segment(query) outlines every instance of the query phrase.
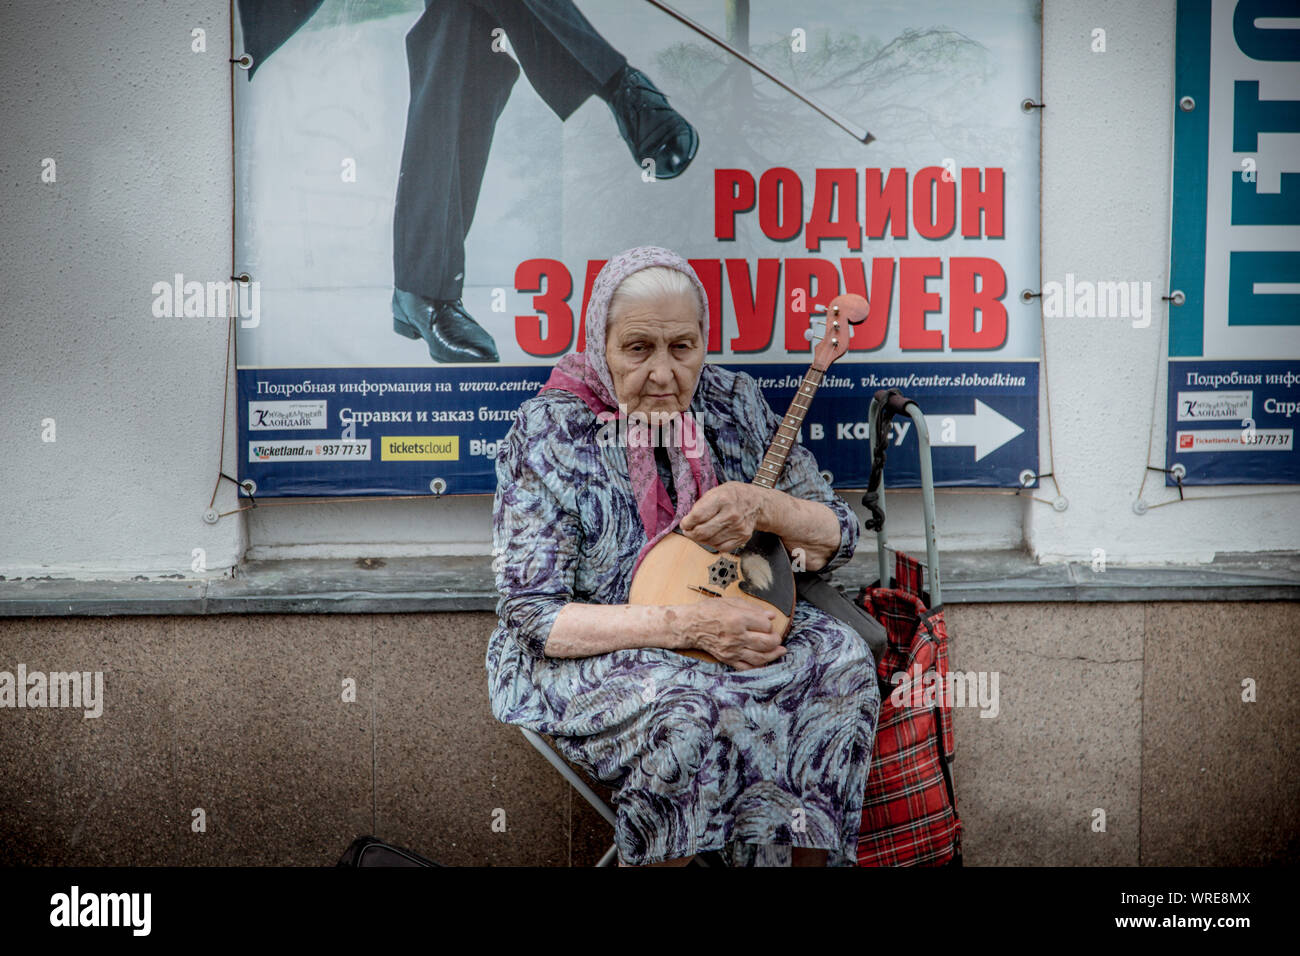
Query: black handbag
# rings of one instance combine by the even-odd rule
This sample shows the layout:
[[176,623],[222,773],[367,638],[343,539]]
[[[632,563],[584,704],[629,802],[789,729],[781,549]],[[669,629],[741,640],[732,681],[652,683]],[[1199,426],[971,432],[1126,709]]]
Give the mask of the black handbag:
[[796,595],[854,628],[865,640],[874,658],[878,660],[886,645],[887,636],[885,627],[861,607],[845,595],[841,587],[831,583],[829,572],[795,572]]
[[337,867],[439,867],[443,866],[410,850],[387,844],[373,836],[365,835],[354,840],[338,863]]

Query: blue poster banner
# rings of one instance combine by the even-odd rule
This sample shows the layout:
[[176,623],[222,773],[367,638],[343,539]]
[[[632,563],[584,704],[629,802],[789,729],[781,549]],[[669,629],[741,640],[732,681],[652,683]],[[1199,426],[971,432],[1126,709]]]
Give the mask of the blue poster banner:
[[1295,426],[1300,420],[1300,361],[1218,362],[1171,360],[1167,418],[1170,424],[1170,461],[1186,470],[1182,482],[1207,485],[1245,483],[1271,484],[1300,482],[1300,459],[1295,450]]
[[[413,369],[369,369],[359,378],[347,369],[240,370],[240,405],[248,410],[240,469],[254,496],[317,495],[342,483],[359,495],[486,493],[495,488],[494,457],[520,403],[541,388],[543,368],[446,368],[436,378]],[[897,388],[921,407],[930,436],[935,482],[951,485],[1020,485],[1023,472],[1037,470],[1038,362],[835,364],[825,378],[799,435],[839,488],[865,487],[870,473],[871,451],[868,415],[872,396],[881,388]],[[886,487],[920,487],[916,430],[910,418],[900,415],[890,426]],[[784,413],[803,375],[786,364],[735,366],[756,379],[777,414]]]
[[1300,418],[1300,151],[1295,146],[1300,130],[1300,2],[1282,0],[1179,0],[1177,11],[1176,87],[1167,416],[1166,484],[1300,484],[1300,456],[1295,449],[1294,430]]

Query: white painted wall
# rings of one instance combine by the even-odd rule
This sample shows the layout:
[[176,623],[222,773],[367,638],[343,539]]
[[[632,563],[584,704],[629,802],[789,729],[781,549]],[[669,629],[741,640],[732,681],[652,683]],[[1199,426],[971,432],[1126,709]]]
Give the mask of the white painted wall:
[[[223,278],[230,266],[229,8],[211,0],[162,4],[143,0],[0,0],[0,449],[0,574],[105,577],[190,573],[194,549],[202,548],[209,569],[224,569],[247,557],[488,552],[491,498],[293,503],[275,501],[209,525],[202,520],[216,481],[226,367],[226,327],[220,320],[153,319],[151,285],[174,274]],[[1156,463],[1163,447],[1162,329],[1054,318],[1045,326],[1054,467],[1068,510],[1002,493],[940,492],[941,547],[950,550],[1027,546],[1043,560],[1086,560],[1102,546],[1109,562],[1205,562],[1217,552],[1300,549],[1300,494],[1258,496],[1265,488],[1193,489],[1202,499],[1134,514],[1154,413]],[[1171,111],[1173,102],[1173,0],[1046,0],[1044,17],[1043,278],[1150,279],[1159,295],[1167,286]],[[896,543],[915,549],[920,522],[917,495],[903,492],[889,498]],[[234,475],[234,403],[225,413],[225,472]],[[1153,473],[1142,496],[1152,505],[1176,498]],[[222,480],[215,501],[219,512],[246,506]],[[1107,29],[1108,52],[1092,54],[1089,34],[1097,25]],[[1050,467],[1046,401],[1042,409],[1042,466]],[[57,160],[58,182],[40,183],[44,157]],[[193,28],[207,30],[207,53],[190,52]],[[41,441],[43,420],[55,420],[57,442]],[[1049,480],[1036,495],[1056,496]]]
[[[227,331],[219,320],[154,320],[150,308],[152,283],[177,272],[214,277],[230,275],[229,16],[225,3],[197,2],[3,0],[0,4],[0,361],[0,481],[6,490],[0,512],[0,574],[94,577],[189,572],[192,548],[205,548],[209,568],[235,563],[247,543],[247,525],[237,520],[203,523],[218,471]],[[206,28],[208,53],[190,53],[190,30]],[[41,160],[49,156],[57,162],[57,183],[41,183]],[[233,486],[225,482],[216,502],[224,511],[233,505]],[[41,441],[42,421],[54,419],[56,442]],[[227,416],[227,439],[235,436],[233,409]]]
[[[1044,281],[1063,281],[1068,271],[1080,278],[1151,281],[1155,298],[1168,292],[1172,115],[1174,107],[1174,0],[1046,0],[1044,20],[1042,263]],[[1130,320],[1044,319],[1056,474],[1070,506],[1063,513],[1037,503],[1026,511],[1025,538],[1040,560],[1089,559],[1094,548],[1105,548],[1108,562],[1190,563],[1210,560],[1216,552],[1300,549],[1300,490],[1251,498],[1241,496],[1285,490],[1277,486],[1194,488],[1186,495],[1208,499],[1170,504],[1139,515],[1133,511],[1147,463],[1164,466],[1166,308],[1160,308],[1147,329],[1134,329]],[[1151,471],[1141,496],[1149,505],[1178,500],[1177,489],[1165,489],[1163,475]],[[1107,52],[1092,53],[1091,34],[1097,26],[1106,29]],[[1045,471],[1050,468],[1045,427],[1040,456]]]

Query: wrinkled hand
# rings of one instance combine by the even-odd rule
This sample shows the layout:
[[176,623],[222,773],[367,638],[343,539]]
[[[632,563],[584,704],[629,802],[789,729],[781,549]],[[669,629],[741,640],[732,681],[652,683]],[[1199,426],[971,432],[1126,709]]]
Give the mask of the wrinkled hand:
[[754,533],[763,511],[765,490],[754,485],[735,481],[728,481],[713,488],[701,496],[679,525],[687,536],[701,544],[723,551],[732,551],[744,545]]
[[776,612],[739,598],[723,597],[673,609],[669,615],[670,625],[679,637],[681,646],[705,651],[721,662],[739,670],[746,670],[764,666],[784,655],[788,649],[781,643],[783,635],[775,628]]

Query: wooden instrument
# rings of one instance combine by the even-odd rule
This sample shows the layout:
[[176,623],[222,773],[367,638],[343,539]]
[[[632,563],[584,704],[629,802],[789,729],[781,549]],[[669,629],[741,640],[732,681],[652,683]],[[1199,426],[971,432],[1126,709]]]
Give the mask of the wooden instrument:
[[[735,597],[778,612],[774,627],[781,632],[783,644],[789,631],[796,600],[794,573],[790,558],[779,535],[759,530],[742,548],[726,554],[700,544],[676,528],[646,553],[633,579],[628,603],[640,605],[682,605],[724,597]],[[751,484],[774,489],[811,401],[829,366],[849,349],[849,325],[865,320],[869,305],[861,295],[847,294],[834,297],[824,312],[825,327],[815,348],[813,360],[768,448]],[[697,649],[678,652],[702,660],[718,662],[711,655]],[[816,330],[811,328],[807,334],[811,338]]]

